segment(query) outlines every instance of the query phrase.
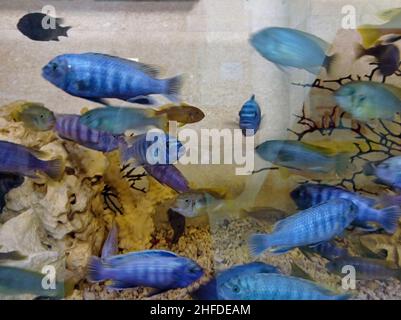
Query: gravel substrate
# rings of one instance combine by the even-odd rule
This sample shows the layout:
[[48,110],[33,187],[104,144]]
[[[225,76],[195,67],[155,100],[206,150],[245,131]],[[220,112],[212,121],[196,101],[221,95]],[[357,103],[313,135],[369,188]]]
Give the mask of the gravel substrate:
[[[233,265],[254,261],[248,254],[247,239],[250,234],[256,232],[266,232],[271,228],[263,222],[250,218],[246,219],[224,219],[210,226],[189,226],[177,244],[170,246],[166,240],[171,238],[173,231],[164,229],[156,231],[154,249],[167,249],[195,260],[205,269],[205,275],[197,282],[188,288],[173,290],[149,297],[150,288],[136,288],[122,291],[108,290],[104,284],[95,284],[83,283],[81,292],[76,291],[73,298],[78,299],[163,299],[191,299],[190,292],[196,289],[199,285],[208,281],[216,271],[225,269]],[[284,255],[274,256],[262,255],[258,260],[277,266],[286,274],[291,274],[291,263],[294,262],[317,282],[337,292],[341,292],[341,277],[327,273],[325,266],[328,261],[316,255],[309,259],[300,251],[295,249]],[[353,299],[371,300],[376,299],[401,299],[401,283],[395,279],[385,281],[358,281],[356,289],[353,293]]]

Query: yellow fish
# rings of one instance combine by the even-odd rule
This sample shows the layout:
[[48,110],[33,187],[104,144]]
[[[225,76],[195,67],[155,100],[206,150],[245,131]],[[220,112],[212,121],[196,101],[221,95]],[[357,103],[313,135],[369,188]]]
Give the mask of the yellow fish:
[[387,22],[383,24],[379,25],[374,25],[368,24],[359,26],[357,29],[360,34],[362,38],[364,47],[368,48],[375,44],[380,37],[387,35],[401,35],[401,8],[394,8],[379,13],[378,15],[382,20],[386,20]]

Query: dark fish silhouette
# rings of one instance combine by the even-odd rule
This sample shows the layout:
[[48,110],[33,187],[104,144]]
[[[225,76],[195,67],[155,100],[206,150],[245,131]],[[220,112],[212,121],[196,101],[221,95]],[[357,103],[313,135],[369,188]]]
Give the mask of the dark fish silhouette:
[[36,12],[38,13],[30,13],[23,16],[19,21],[17,25],[18,30],[27,37],[32,40],[39,41],[58,41],[60,36],[68,37],[67,31],[72,27],[68,26],[63,27],[59,25],[64,21],[60,18],[55,18],[42,13]]
[[185,230],[185,217],[172,209],[168,209],[168,214],[169,222],[174,232],[173,238],[171,239],[171,243],[173,244],[177,243],[179,239],[183,234]]
[[10,190],[19,186],[24,182],[24,177],[21,176],[16,174],[2,173],[0,173],[0,213],[1,213],[6,203],[5,201],[5,197],[6,195]]
[[362,45],[357,45],[356,50],[356,55],[358,59],[366,55],[375,57],[379,65],[379,69],[382,75],[387,77],[395,73],[399,68],[400,56],[400,52],[397,46],[390,44],[378,44],[380,45],[365,49]]

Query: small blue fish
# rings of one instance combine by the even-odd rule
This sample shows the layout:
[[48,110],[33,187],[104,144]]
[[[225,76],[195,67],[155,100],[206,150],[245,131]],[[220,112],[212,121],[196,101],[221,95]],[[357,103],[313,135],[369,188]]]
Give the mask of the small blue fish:
[[231,278],[227,281],[219,284],[219,291],[225,300],[345,300],[351,297],[346,294],[342,294],[338,295],[322,287],[311,281],[295,277],[274,273],[257,273],[253,274],[246,274]]
[[24,181],[24,177],[19,175],[7,173],[1,173],[0,171],[0,213],[2,213],[2,211],[6,203],[5,201],[5,197],[8,192],[13,189],[21,185]]
[[117,135],[123,134],[128,130],[134,130],[136,134],[141,134],[146,133],[148,127],[153,127],[168,131],[168,117],[164,114],[156,115],[156,110],[124,107],[114,107],[110,106],[107,108],[97,108],[89,111],[82,115],[80,119],[80,123],[93,129],[108,132]]
[[300,69],[304,69],[313,74],[318,74],[323,66],[329,74],[336,59],[337,55],[327,56],[326,54],[330,45],[323,40],[311,34],[303,32],[299,30],[287,28],[270,27],[253,34],[250,40],[251,45],[266,59],[276,64],[279,68],[292,67]]
[[255,95],[253,95],[250,100],[249,100],[244,104],[239,113],[240,120],[239,125],[242,130],[244,136],[248,135],[247,134],[246,130],[253,130],[250,135],[254,135],[258,130],[260,126],[261,120],[261,111],[259,105],[255,99]]
[[149,104],[154,104],[154,100],[147,96],[154,94],[161,94],[173,101],[177,101],[177,95],[181,86],[181,76],[163,80],[155,78],[159,72],[155,67],[134,61],[105,54],[95,53],[84,53],[82,54],[66,54],[60,55],[51,60],[42,70],[42,76],[54,85],[72,95],[105,104],[103,98],[115,98],[136,103]]
[[152,131],[152,133],[148,132],[148,133],[124,139],[120,139],[120,146],[119,144],[121,162],[125,163],[131,161],[138,166],[146,164],[155,165],[173,164],[185,153],[185,149],[181,142],[175,138],[166,134],[161,131]]
[[119,141],[118,137],[110,133],[102,131],[95,130],[88,127],[80,123],[80,116],[71,114],[56,115],[56,121],[55,130],[61,138],[73,141],[77,143],[90,149],[99,151],[104,152],[110,152],[119,148]]
[[113,220],[112,226],[106,239],[103,245],[101,256],[102,259],[105,259],[118,253],[118,227],[117,223]]
[[327,241],[341,234],[351,223],[357,217],[357,206],[351,201],[343,199],[334,199],[297,213],[287,218],[276,223],[274,230],[271,234],[255,234],[250,237],[249,244],[250,250],[252,255],[258,255],[267,249],[276,254],[282,254],[296,247],[309,245]]
[[195,292],[193,294],[197,299],[204,300],[221,300],[222,298],[221,294],[218,291],[219,286],[223,283],[227,282],[232,278],[244,275],[260,273],[280,273],[280,270],[276,267],[265,263],[259,262],[252,262],[250,263],[241,265],[237,265],[230,268],[221,272],[213,279],[204,285],[203,285]]
[[0,141],[0,172],[10,173],[36,178],[38,172],[44,173],[52,179],[59,179],[62,175],[64,171],[64,164],[62,159],[56,159],[47,161],[38,159],[35,155],[44,156],[43,152],[34,150],[21,145],[20,145],[6,141]]
[[313,184],[307,183],[299,186],[291,192],[291,196],[297,205],[299,209],[305,209],[333,199],[343,199],[350,200],[357,206],[358,210],[357,218],[352,223],[352,224],[368,230],[372,230],[372,226],[369,225],[370,222],[376,223],[383,227],[388,233],[394,233],[398,226],[398,221],[401,216],[401,209],[397,206],[393,206],[382,209],[374,209],[375,200],[341,188],[322,184]]
[[269,140],[271,141],[266,141],[256,147],[257,154],[263,159],[277,165],[296,170],[317,173],[328,173],[335,172],[340,176],[347,172],[350,165],[350,158],[348,153],[342,153],[332,154],[330,150],[326,148],[316,146],[299,141],[289,140]]
[[326,241],[328,242],[323,242],[316,245],[308,246],[300,248],[301,251],[307,256],[311,253],[315,253],[320,255],[321,256],[326,259],[331,260],[341,257],[345,257],[349,256],[348,250],[347,249],[338,247],[333,241]]
[[98,282],[108,280],[112,280],[111,288],[120,289],[137,287],[138,286],[150,287],[164,291],[176,288],[184,288],[200,278],[203,274],[202,268],[195,262],[188,258],[179,256],[172,252],[159,250],[144,250],[146,251],[133,252],[125,254],[109,257],[102,260],[97,257],[92,257],[88,268],[89,272],[88,277],[91,282]]

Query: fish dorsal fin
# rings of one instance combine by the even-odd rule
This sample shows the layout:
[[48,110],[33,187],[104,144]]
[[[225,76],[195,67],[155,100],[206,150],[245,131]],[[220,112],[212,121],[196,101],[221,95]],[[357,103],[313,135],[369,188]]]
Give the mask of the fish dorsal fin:
[[103,56],[118,60],[127,64],[129,64],[140,70],[148,75],[152,77],[155,77],[159,75],[160,71],[159,67],[152,65],[139,62],[130,59],[122,58],[108,54],[98,53],[88,52],[87,54],[102,56]]
[[376,16],[385,21],[389,21],[391,20],[398,15],[401,14],[401,8],[391,8],[393,9],[389,9],[379,12]]

